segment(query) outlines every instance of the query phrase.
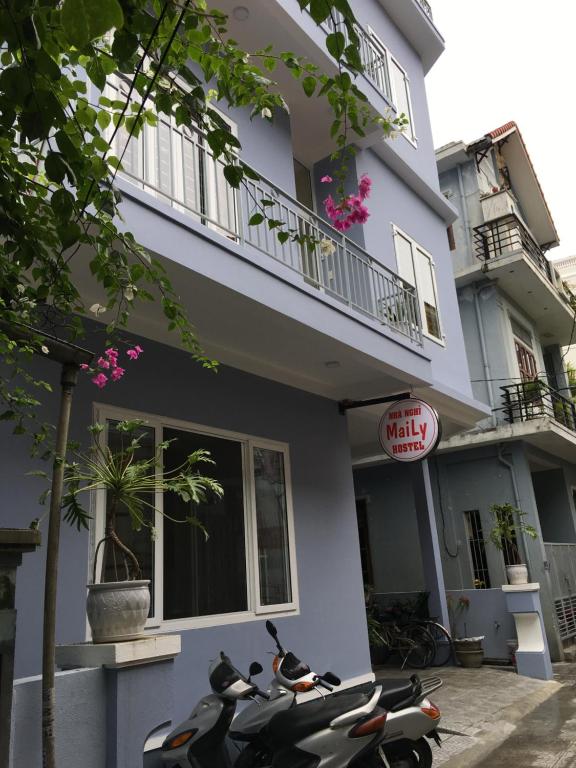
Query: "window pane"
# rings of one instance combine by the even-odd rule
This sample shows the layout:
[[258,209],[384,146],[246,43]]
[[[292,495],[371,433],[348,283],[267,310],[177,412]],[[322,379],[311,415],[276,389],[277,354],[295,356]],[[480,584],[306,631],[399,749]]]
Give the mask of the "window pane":
[[285,477],[283,453],[277,451],[260,448],[254,448],[254,466],[260,588],[260,601],[262,605],[273,605],[291,602],[292,598],[291,591]]
[[437,338],[441,337],[436,293],[433,270],[433,266],[429,257],[421,251],[417,249],[419,275],[418,284],[419,294],[424,306],[424,310],[427,332]]
[[409,93],[409,86],[404,71],[393,61],[391,61],[391,68],[394,85],[396,103],[395,104],[398,114],[404,114],[410,122],[406,129],[407,134],[411,139],[415,138],[415,133],[413,124],[413,120],[410,108]]
[[[150,579],[151,604],[150,615],[154,615],[154,543],[149,529],[143,528],[139,531],[135,531],[132,525],[131,519],[125,507],[120,507],[116,514],[116,532],[121,541],[134,553],[138,560],[141,568],[141,579]],[[134,437],[141,437],[140,447],[134,454],[136,461],[153,458],[155,450],[155,433],[152,428],[143,426],[129,435],[116,430],[115,426],[120,422],[113,420],[107,420],[108,429],[107,442],[112,453],[127,449]],[[117,550],[110,549],[106,555],[106,568],[104,574],[104,581],[111,581],[122,580],[126,578],[126,572],[123,558]],[[143,511],[144,518],[149,524],[154,525],[154,513],[152,509],[146,507]],[[143,498],[149,503],[154,504],[154,494],[143,494]],[[97,575],[101,574],[98,569]]]
[[412,254],[412,247],[410,241],[397,232],[395,236],[395,246],[397,261],[398,273],[401,278],[414,287],[416,286],[416,282]]
[[199,506],[183,502],[176,494],[166,493],[164,499],[165,514],[180,521],[194,513],[206,527],[209,537],[206,541],[202,531],[186,523],[164,520],[164,619],[171,619],[229,613],[248,610],[247,597],[242,446],[239,442],[165,427],[163,434],[166,440],[176,439],[165,452],[164,463],[167,470],[178,467],[190,453],[201,448],[209,450],[215,465],[200,465],[199,471],[218,480],[224,488],[224,497]]

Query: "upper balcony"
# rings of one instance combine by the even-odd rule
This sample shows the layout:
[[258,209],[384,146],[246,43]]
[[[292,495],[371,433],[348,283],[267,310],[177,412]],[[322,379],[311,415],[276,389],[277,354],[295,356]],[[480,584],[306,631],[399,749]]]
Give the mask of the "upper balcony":
[[409,41],[420,56],[426,74],[442,54],[445,47],[444,39],[434,24],[432,8],[428,0],[377,0],[380,4]]
[[573,459],[576,442],[576,403],[570,398],[551,388],[547,382],[541,379],[536,379],[502,386],[502,405],[498,410],[504,419],[516,433],[522,432],[525,439],[534,446],[553,454]]
[[[368,124],[362,137],[350,132],[350,140],[362,149],[369,149],[382,159],[400,178],[442,218],[449,223],[455,219],[455,211],[439,190],[433,154],[428,114],[423,96],[423,85],[415,82],[423,76],[418,56],[420,50],[411,36],[412,32],[422,27],[441,42],[439,54],[444,44],[418,0],[401,0],[401,2],[383,2],[382,19],[387,14],[411,44],[404,46],[404,54],[409,60],[398,60],[387,48],[386,34],[361,23],[361,8],[357,9],[359,18],[357,27],[360,55],[365,71],[355,81],[367,98],[366,105],[374,117],[404,112],[411,122],[403,137],[396,141],[383,141],[381,127],[375,122]],[[270,44],[276,52],[288,50],[317,66],[325,73],[333,76],[338,73],[336,62],[326,49],[325,38],[337,25],[339,31],[346,35],[346,30],[335,13],[328,23],[318,26],[307,11],[302,12],[296,0],[270,0],[264,3],[253,0],[242,0],[243,13],[239,15],[236,0],[221,0],[218,7],[228,15],[228,34],[247,51],[257,51]],[[307,98],[300,83],[286,67],[279,66],[272,75],[289,107],[294,154],[307,168],[324,159],[337,149],[335,141],[329,137],[334,114],[324,98]]]
[[[157,128],[147,127],[137,141],[132,140],[124,160],[123,176],[142,189],[216,233],[252,252],[256,250],[297,276],[303,284],[314,289],[317,299],[335,301],[352,311],[358,320],[370,322],[371,327],[392,333],[411,345],[422,346],[422,333],[416,290],[312,211],[260,174],[259,181],[247,179],[238,191],[232,188],[225,179],[223,162],[214,158],[200,131],[178,126],[161,117]],[[287,236],[282,243],[278,237],[278,225],[270,226],[270,222],[281,222],[284,229],[313,239],[317,244],[309,247]],[[117,138],[119,153],[126,138],[123,131]],[[268,202],[264,208],[261,203],[262,198]]]
[[462,285],[479,280],[485,276],[497,281],[504,292],[528,313],[533,320],[545,345],[556,344],[569,344],[574,311],[570,306],[575,297],[563,283],[556,271],[517,214],[507,214],[474,228],[474,245],[477,264],[464,269],[456,274],[457,285]]

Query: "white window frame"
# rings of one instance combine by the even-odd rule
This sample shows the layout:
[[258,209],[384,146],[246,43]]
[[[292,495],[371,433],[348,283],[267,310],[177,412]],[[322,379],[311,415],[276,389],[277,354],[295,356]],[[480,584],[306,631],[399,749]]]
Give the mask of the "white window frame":
[[386,100],[390,102],[393,109],[398,115],[398,96],[392,72],[391,63],[394,63],[403,74],[405,83],[409,114],[407,116],[409,120],[408,132],[403,130],[402,135],[413,147],[418,147],[418,140],[415,128],[414,119],[414,113],[412,101],[410,79],[406,71],[395,56],[392,55],[387,47],[369,24],[366,28],[369,36],[381,50],[386,62],[387,79],[390,90],[390,94],[383,94]]
[[[243,468],[247,610],[232,613],[174,619],[163,619],[163,612],[163,495],[160,491],[156,492],[157,511],[155,517],[156,537],[154,544],[154,616],[149,617],[145,628],[159,628],[166,632],[258,620],[266,615],[283,616],[296,615],[300,613],[298,583],[289,444],[190,422],[103,404],[95,403],[93,413],[95,423],[106,424],[108,420],[142,419],[145,425],[155,430],[156,445],[160,440],[163,426],[235,441],[241,444]],[[259,570],[253,448],[263,448],[283,453],[291,595],[291,602],[275,605],[262,605],[260,597],[260,577]],[[106,495],[104,489],[92,492],[91,505],[92,517],[89,564],[91,574],[94,559],[95,543],[104,536]],[[107,438],[107,427],[100,436],[103,446]]]
[[[415,287],[417,296],[420,319],[420,323],[423,336],[441,346],[446,346],[440,307],[439,295],[437,286],[436,275],[436,266],[432,255],[407,233],[392,223],[392,229],[394,244],[394,249],[396,260],[396,270],[399,275],[398,258],[396,244],[396,238],[398,235],[410,242],[412,250],[412,257],[413,269],[416,283]],[[428,259],[432,268],[431,273],[434,291],[436,299],[436,309],[438,316],[438,321],[440,337],[437,337],[429,333],[426,326],[426,320],[424,302],[420,288],[419,273],[418,265],[415,261],[414,254],[415,249]]]

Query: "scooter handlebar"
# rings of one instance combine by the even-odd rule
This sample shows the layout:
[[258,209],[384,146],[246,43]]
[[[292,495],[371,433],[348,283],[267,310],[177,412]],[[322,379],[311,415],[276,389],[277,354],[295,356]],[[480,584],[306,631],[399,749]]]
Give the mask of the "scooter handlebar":
[[266,692],[258,688],[255,688],[252,695],[256,695],[266,700],[268,700],[272,697],[269,696],[271,695]]

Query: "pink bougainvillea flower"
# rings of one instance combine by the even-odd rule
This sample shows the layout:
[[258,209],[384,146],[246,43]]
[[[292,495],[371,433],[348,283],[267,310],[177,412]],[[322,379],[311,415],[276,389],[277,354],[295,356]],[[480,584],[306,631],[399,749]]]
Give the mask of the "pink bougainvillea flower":
[[118,381],[124,375],[125,371],[126,370],[119,366],[116,366],[111,372],[110,377],[112,381]]
[[370,214],[363,202],[370,195],[372,180],[365,174],[360,178],[358,192],[357,196],[352,194],[345,197],[337,205],[330,194],[324,201],[325,211],[332,224],[338,231],[343,232],[349,230],[353,224],[364,224],[367,220]]
[[80,369],[85,371],[88,370],[89,370],[89,365],[85,363],[79,365]]
[[104,373],[100,373],[98,374],[92,378],[92,382],[101,389],[106,386],[108,379],[108,378]]
[[365,199],[370,196],[372,182],[370,178],[365,174],[363,174],[359,182],[359,195],[363,201]]
[[321,178],[321,183],[331,183],[333,180],[331,176],[327,175],[326,175]]
[[110,361],[104,357],[100,357],[97,362],[98,367],[103,369],[107,369],[110,368]]
[[142,349],[138,344],[134,348],[130,349],[128,349],[126,353],[128,357],[132,360],[137,360],[140,355],[143,351],[143,347]]
[[110,348],[106,350],[105,351],[105,355],[112,365],[116,364],[116,363],[118,356],[118,350],[114,348]]

